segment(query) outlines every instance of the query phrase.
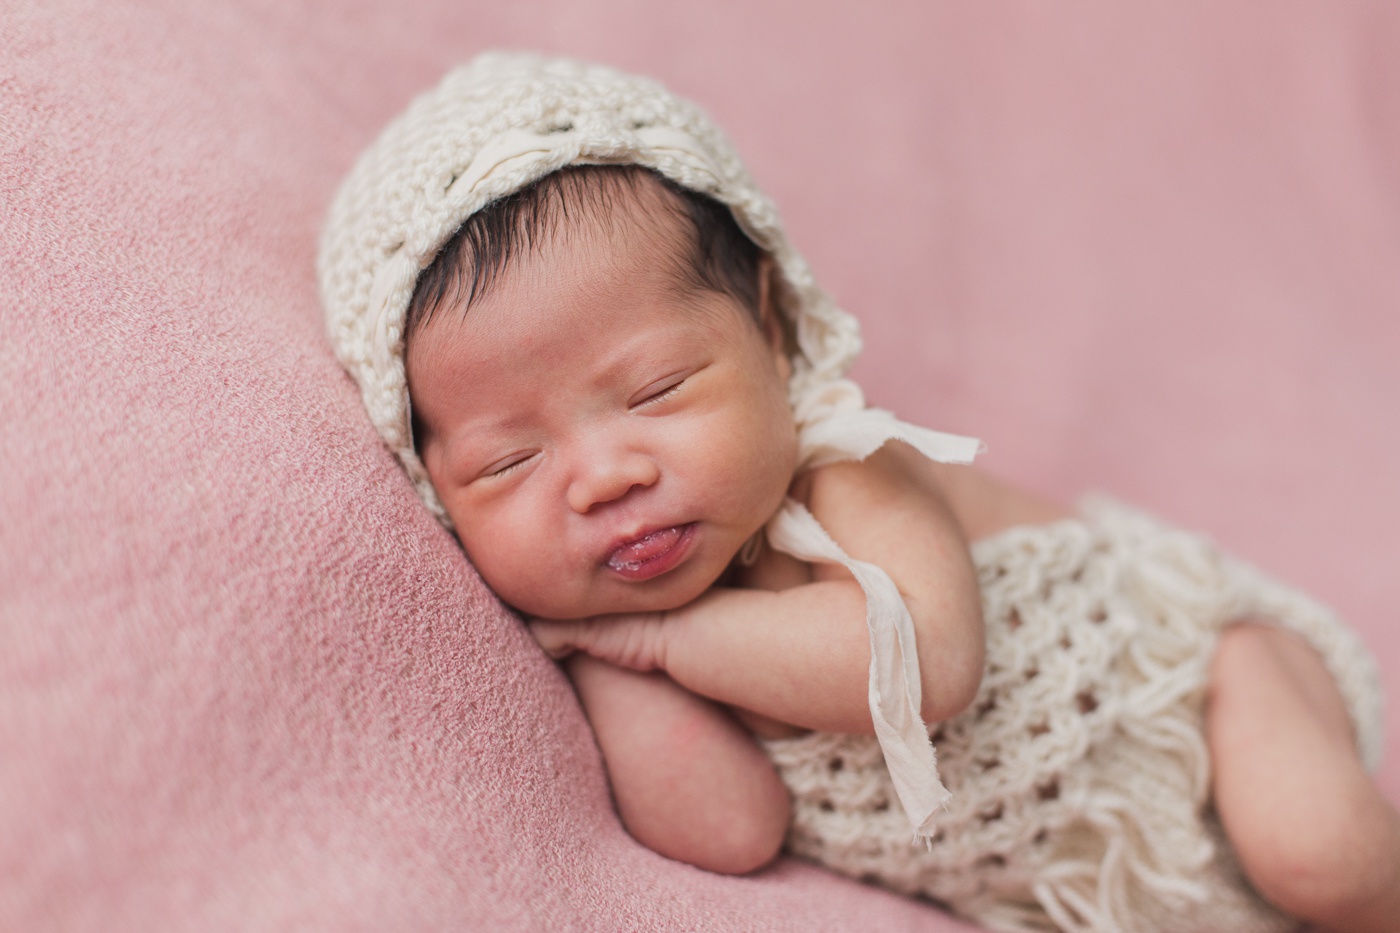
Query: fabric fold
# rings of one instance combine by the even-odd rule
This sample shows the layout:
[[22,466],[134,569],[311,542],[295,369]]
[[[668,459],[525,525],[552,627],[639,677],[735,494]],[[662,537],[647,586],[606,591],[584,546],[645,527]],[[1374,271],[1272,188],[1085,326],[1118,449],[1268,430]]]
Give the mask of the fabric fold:
[[936,431],[901,421],[882,409],[864,408],[856,411],[840,413],[803,428],[799,436],[800,456],[803,468],[810,469],[838,462],[865,459],[892,439],[909,444],[930,460],[946,463],[969,464],[985,448],[978,439]]

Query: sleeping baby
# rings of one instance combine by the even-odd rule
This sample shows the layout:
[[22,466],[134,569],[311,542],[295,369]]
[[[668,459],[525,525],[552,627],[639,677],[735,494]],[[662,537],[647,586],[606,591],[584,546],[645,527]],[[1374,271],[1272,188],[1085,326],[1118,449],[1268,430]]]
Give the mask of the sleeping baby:
[[1400,818],[1371,782],[1381,737],[1378,675],[1359,641],[1324,609],[1192,536],[1106,499],[1069,511],[974,470],[978,441],[913,426],[867,406],[845,372],[860,347],[855,323],[819,289],[727,142],[696,108],[645,80],[577,62],[492,54],[455,71],[389,126],[351,171],[330,212],[319,261],[331,343],[360,386],[370,417],[433,513],[455,534],[472,565],[567,671],[597,737],[621,819],[635,838],[661,854],[721,873],[757,871],[783,848],[852,876],[934,900],[995,930],[1288,931],[1304,920],[1332,930],[1400,930]]

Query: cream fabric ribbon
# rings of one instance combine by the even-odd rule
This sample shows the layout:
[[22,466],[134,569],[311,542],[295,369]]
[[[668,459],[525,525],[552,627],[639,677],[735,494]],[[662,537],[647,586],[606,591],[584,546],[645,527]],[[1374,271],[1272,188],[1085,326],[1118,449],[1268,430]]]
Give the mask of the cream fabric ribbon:
[[[804,561],[840,564],[850,572],[864,592],[871,653],[868,698],[874,729],[894,786],[917,840],[933,836],[936,816],[951,796],[938,777],[936,754],[921,716],[921,681],[912,618],[894,582],[881,567],[848,556],[804,505],[789,498],[766,526],[767,539],[774,548]],[[837,462],[863,460],[890,440],[906,442],[932,461],[968,464],[983,447],[977,439],[928,430],[896,420],[890,413],[874,409],[828,410],[820,420],[803,426],[798,437],[803,469]]]

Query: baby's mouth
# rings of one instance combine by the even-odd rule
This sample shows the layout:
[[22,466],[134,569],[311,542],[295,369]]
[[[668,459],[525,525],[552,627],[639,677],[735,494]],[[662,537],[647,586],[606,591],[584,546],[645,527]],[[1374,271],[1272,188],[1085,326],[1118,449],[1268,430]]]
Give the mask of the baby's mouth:
[[650,532],[616,547],[608,557],[606,563],[609,568],[625,577],[635,580],[647,579],[665,572],[677,564],[687,550],[695,528],[694,522]]

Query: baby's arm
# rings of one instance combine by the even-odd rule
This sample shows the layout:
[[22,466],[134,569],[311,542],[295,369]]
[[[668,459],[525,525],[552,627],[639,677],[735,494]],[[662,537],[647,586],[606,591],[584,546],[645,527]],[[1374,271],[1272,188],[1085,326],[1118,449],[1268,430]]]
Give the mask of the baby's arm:
[[[715,588],[687,606],[662,614],[534,624],[535,635],[547,649],[559,655],[575,649],[637,671],[662,670],[687,689],[715,700],[802,727],[845,732],[869,732],[872,727],[868,705],[869,644],[863,592],[843,568],[818,566],[811,582],[779,591]],[[863,462],[833,465],[812,473],[796,492],[849,555],[885,568],[904,597],[913,618],[922,676],[923,716],[930,722],[948,718],[967,706],[976,692],[982,669],[983,636],[979,593],[966,542],[938,486],[916,453],[898,444],[890,444]]]
[[[766,863],[780,846],[790,814],[786,793],[770,762],[721,706],[696,694],[720,695],[751,728],[758,718],[743,711],[758,710],[775,719],[819,728],[870,730],[867,691],[869,649],[863,595],[842,570],[814,575],[798,571],[792,579],[759,578],[755,585],[784,587],[788,597],[756,590],[718,590],[669,617],[611,617],[578,623],[536,622],[533,627],[544,646],[558,656],[581,648],[567,663],[602,749],[623,821],[635,838],[664,855],[719,872],[743,872]],[[980,603],[962,535],[990,534],[1010,524],[1054,520],[1063,514],[965,468],[942,468],[894,445],[864,463],[822,470],[794,492],[807,503],[847,552],[885,567],[907,598],[917,626],[927,720],[936,721],[941,706],[953,711],[967,701],[955,695],[976,690],[982,647]],[[944,663],[954,668],[949,679],[968,681],[946,698],[932,682]],[[926,610],[938,602],[941,586],[949,611],[950,634]],[[621,670],[591,655],[652,673]],[[689,691],[670,678],[672,668],[688,682]],[[868,508],[892,513],[868,517]],[[909,523],[919,527],[907,542]],[[950,517],[945,490],[957,518]]]
[[643,673],[619,668],[584,654],[575,654],[565,664],[598,739],[621,819],[635,839],[660,854],[711,870],[727,873],[746,873],[767,864],[777,853],[785,834],[790,812],[788,794],[770,761],[743,727],[723,708],[681,687],[662,672]]

